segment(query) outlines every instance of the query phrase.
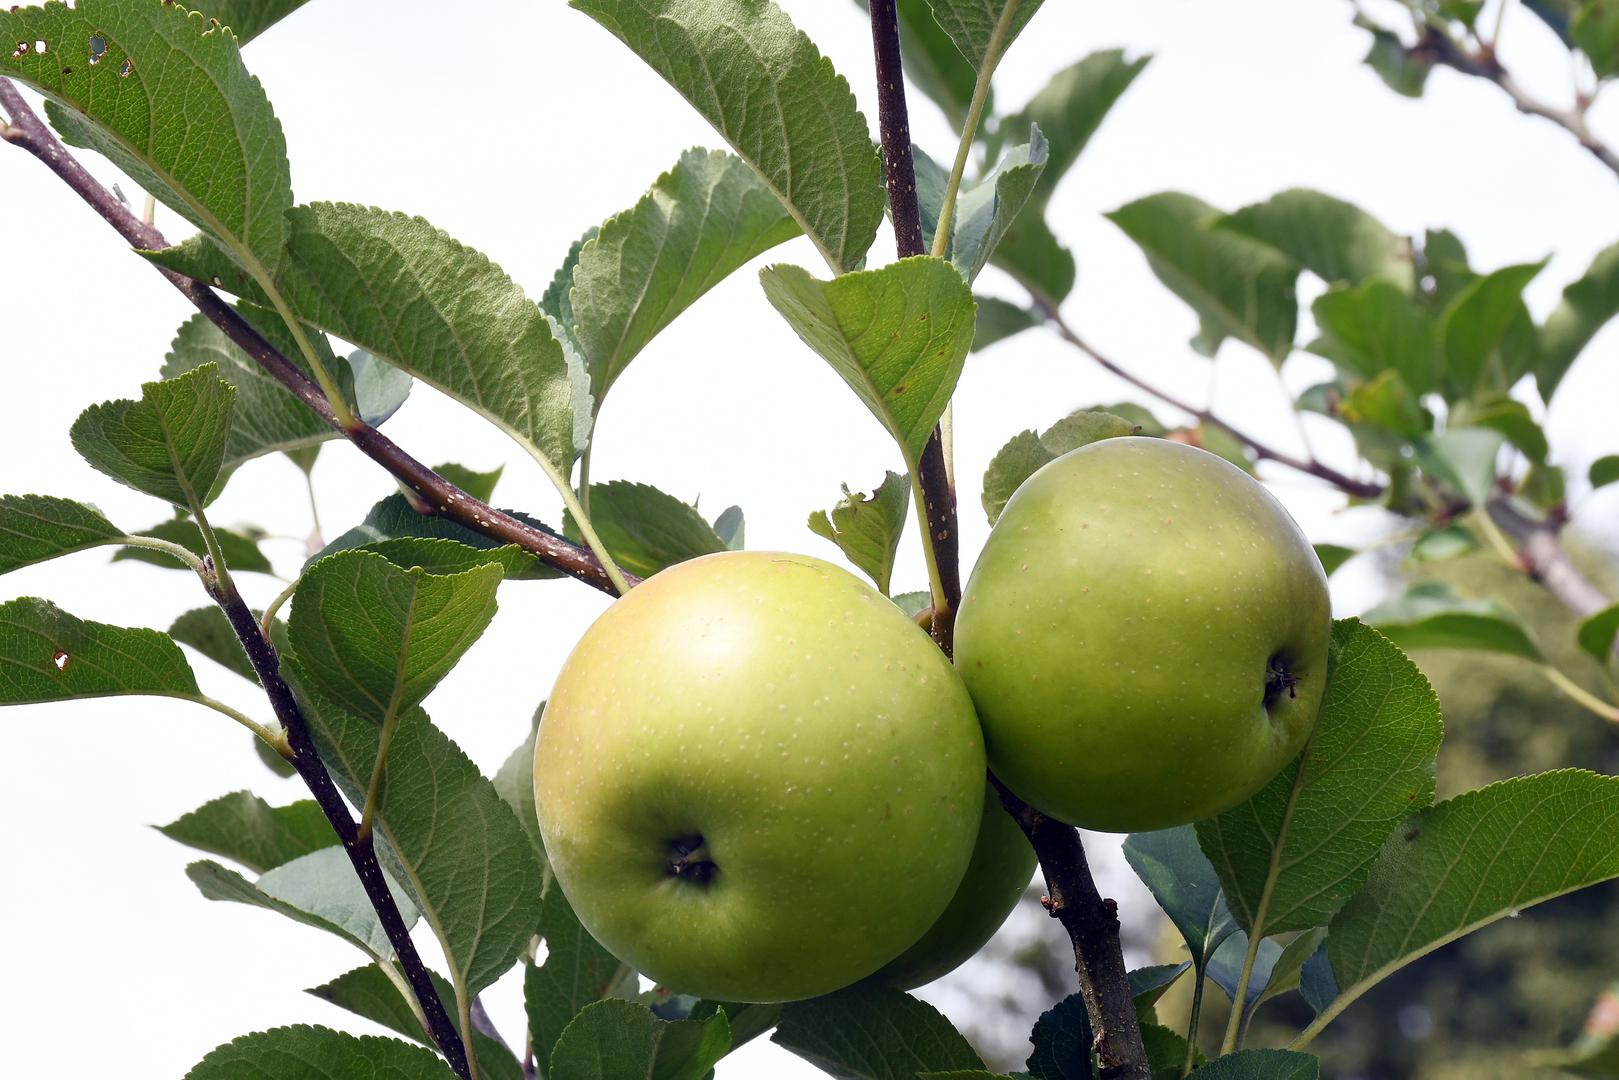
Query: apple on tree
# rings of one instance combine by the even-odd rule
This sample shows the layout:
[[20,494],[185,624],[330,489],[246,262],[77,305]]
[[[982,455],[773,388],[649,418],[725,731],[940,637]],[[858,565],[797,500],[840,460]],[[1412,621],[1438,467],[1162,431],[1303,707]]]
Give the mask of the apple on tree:
[[964,593],[956,630],[956,660],[982,721],[990,768],[1010,789],[1041,812],[1079,827],[1119,832],[1161,829],[1213,816],[1253,795],[1301,750],[1315,723],[1326,681],[1331,609],[1325,575],[1313,550],[1284,508],[1252,477],[1212,453],[1161,438],[1121,437],[1084,445],[1040,469],[1015,492],[993,529]]
[[656,575],[615,602],[585,633],[565,663],[541,720],[534,767],[538,816],[546,849],[563,892],[587,929],[602,945],[648,977],[685,993],[735,1002],[792,1000],[823,994],[866,978],[910,947],[938,920],[961,884],[979,833],[986,787],[982,737],[968,693],[947,659],[901,609],[844,570],[803,555],[730,551],[685,562]]

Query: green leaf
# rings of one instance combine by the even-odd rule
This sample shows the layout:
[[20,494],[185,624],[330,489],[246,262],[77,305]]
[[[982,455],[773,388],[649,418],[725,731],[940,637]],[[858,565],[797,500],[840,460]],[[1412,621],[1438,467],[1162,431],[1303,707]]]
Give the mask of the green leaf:
[[1438,804],[1410,819],[1388,842],[1366,885],[1332,921],[1327,948],[1341,994],[1329,1008],[1332,1013],[1402,966],[1466,934],[1537,903],[1619,875],[1619,832],[1612,827],[1619,808],[1619,778],[1573,769],[1507,779]]
[[1472,281],[1447,307],[1439,323],[1444,380],[1455,396],[1467,396],[1486,386],[1506,391],[1523,375],[1535,369],[1538,344],[1535,328],[1522,297],[1523,290],[1544,266],[1546,262],[1508,266]]
[[1131,435],[1139,432],[1140,426],[1130,420],[1107,412],[1080,410],[1060,420],[1038,436],[1031,430],[1020,433],[1002,447],[987,467],[983,484],[982,501],[990,522],[994,523],[1017,489],[1040,467],[1081,446],[1104,439]]
[[1401,95],[1414,98],[1422,96],[1427,78],[1432,69],[1433,64],[1405,47],[1397,34],[1357,14],[1353,24],[1372,33],[1371,46],[1363,62],[1372,68],[1388,87]]
[[1189,960],[1175,964],[1154,965],[1131,970],[1128,974],[1129,987],[1139,1022],[1144,1024],[1156,1021],[1156,1003],[1192,966]]
[[1187,945],[1199,979],[1209,959],[1237,927],[1222,892],[1214,867],[1198,847],[1198,835],[1191,824],[1172,829],[1129,835],[1123,849],[1127,861],[1180,932]]
[[192,10],[201,11],[204,16],[215,20],[232,31],[240,44],[244,45],[305,4],[309,0],[192,0]]
[[618,377],[654,336],[722,279],[759,254],[799,234],[800,228],[771,190],[742,160],[720,150],[689,149],[634,207],[608,220],[580,251],[573,273],[569,308],[577,341],[589,369],[596,408]]
[[1059,242],[1042,216],[1030,209],[1010,223],[991,257],[992,264],[1005,271],[1041,303],[1054,309],[1073,289],[1078,275],[1073,254]]
[[1430,282],[1433,302],[1441,307],[1449,304],[1480,276],[1470,267],[1465,248],[1460,239],[1448,230],[1430,230],[1424,235],[1423,256]]
[[968,285],[947,261],[920,255],[874,270],[849,273],[826,283],[795,266],[775,265],[760,272],[766,295],[804,342],[826,359],[899,443],[913,466],[952,394],[974,335],[976,310]]
[[1281,1050],[1243,1050],[1216,1059],[1190,1073],[1197,1080],[1320,1080],[1320,1062],[1312,1056],[1298,1052]]
[[1607,455],[1594,460],[1588,469],[1588,480],[1593,489],[1600,488],[1619,481],[1619,455]]
[[1337,285],[1313,301],[1312,314],[1323,335],[1310,345],[1309,350],[1330,359],[1346,376],[1374,379],[1387,370],[1396,371],[1417,396],[1431,391],[1436,383],[1436,333],[1432,317],[1406,292],[1386,278],[1372,277],[1352,286]]
[[1616,640],[1619,636],[1619,604],[1615,604],[1583,620],[1576,633],[1580,647],[1600,663],[1606,663],[1611,658]]
[[995,60],[1003,56],[1041,5],[1042,0],[1025,0],[1014,10],[999,42],[994,42],[995,32],[1010,5],[1010,0],[928,0],[936,20],[975,69],[982,71],[992,45],[996,45]]
[[185,1080],[453,1080],[454,1075],[443,1060],[425,1048],[389,1038],[354,1036],[318,1027],[294,1025],[244,1036],[211,1052],[186,1075]]
[[1211,357],[1224,337],[1237,337],[1279,364],[1292,350],[1297,318],[1296,280],[1300,268],[1291,258],[1276,249],[1234,231],[1216,227],[1225,215],[1193,196],[1168,192],[1134,201],[1106,216],[1141,247],[1157,277],[1199,314],[1204,327],[1195,347]]
[[142,694],[195,700],[201,695],[192,672],[180,650],[168,636],[155,630],[126,628],[80,620],[42,599],[23,597],[0,604],[0,706],[130,694]]
[[[274,574],[274,568],[259,546],[257,537],[241,532],[215,527],[214,532],[227,566],[232,571]],[[200,529],[192,519],[175,517],[133,535],[165,540],[187,549],[200,557],[208,552]],[[151,549],[138,547],[121,547],[112,555],[112,561],[134,560],[173,569],[187,569],[169,554]]]
[[1004,120],[997,134],[1002,143],[1028,141],[1035,126],[1044,134],[1049,146],[1048,161],[1032,196],[1032,206],[1043,211],[1055,189],[1098,130],[1107,114],[1146,66],[1150,57],[1127,60],[1121,49],[1100,50],[1055,73],[1018,113]]
[[381,724],[419,704],[482,634],[495,612],[495,593],[502,576],[498,567],[487,565],[459,574],[439,577],[420,570],[405,570],[371,552],[344,552],[320,560],[305,572],[295,593],[288,629],[290,642],[300,658],[305,679],[325,697],[354,715]]
[[180,644],[189,646],[207,658],[250,681],[257,682],[257,676],[240,643],[223,612],[216,605],[191,610],[178,617],[169,629],[169,635]]
[[1236,231],[1284,252],[1300,265],[1330,283],[1357,285],[1377,275],[1408,293],[1414,280],[1410,243],[1396,235],[1374,217],[1352,204],[1317,191],[1295,188],[1239,210],[1220,220],[1217,227]]
[[[1155,1080],[1178,1080],[1182,1077],[1188,1050],[1187,1043],[1183,1035],[1156,1023],[1143,1025],[1141,1031],[1148,1066]],[[1207,1060],[1201,1051],[1193,1051],[1194,1068]]]
[[[393,550],[386,542],[405,539],[438,539],[451,540],[460,545],[491,553],[500,553],[509,548],[446,517],[417,513],[403,495],[395,494],[384,499],[373,506],[362,523],[335,538],[309,564],[329,555],[358,548],[373,549],[385,554]],[[537,579],[557,577],[560,573],[531,557],[520,572],[514,572],[506,554],[497,554],[494,559],[507,567],[507,579]],[[540,522],[520,512],[506,511],[510,515],[554,536],[559,535]],[[402,548],[394,553],[403,554]]]
[[489,502],[493,497],[494,490],[504,471],[504,466],[498,466],[492,470],[484,471],[477,470],[455,463],[446,463],[435,467],[433,471],[479,501]]
[[1547,318],[1540,331],[1539,356],[1536,372],[1536,380],[1543,399],[1549,401],[1572,364],[1600,329],[1619,312],[1619,242],[1599,251],[1583,276],[1565,288],[1560,302]]
[[741,507],[734,505],[721,512],[713,523],[714,532],[725,543],[727,550],[742,550],[745,545],[745,516]]
[[657,1018],[646,1006],[635,1002],[608,999],[589,1006],[567,1027],[552,1050],[550,1075],[561,1080],[702,1080],[731,1047],[729,1023],[723,1010],[704,1020],[663,1021]]
[[963,1036],[934,1007],[898,990],[859,985],[827,996],[786,1004],[772,1041],[840,1080],[912,1080],[918,1072],[984,1068],[983,1063]]
[[[370,958],[387,962],[394,954],[393,948],[366,893],[343,848],[332,846],[311,852],[278,866],[252,883],[238,873],[208,859],[190,864],[185,872],[206,899],[241,903],[273,911],[300,923],[336,935],[363,951]],[[415,924],[420,914],[396,879],[385,872],[385,879],[407,929]]]
[[1042,317],[1038,312],[995,297],[979,295],[974,297],[977,304],[976,329],[971,351],[977,352],[1040,324]]
[[1619,994],[1619,986],[1611,985],[1597,997],[1579,1035],[1570,1046],[1562,1050],[1531,1053],[1526,1063],[1537,1068],[1551,1068],[1581,1076],[1612,1078],[1619,1075]]
[[[543,964],[526,966],[524,977],[524,1002],[536,1059],[544,1072],[549,1067],[552,1051],[561,1035],[586,1006],[610,996],[616,987],[634,973],[593,939],[578,920],[558,887],[546,891],[539,929],[547,949]],[[554,1080],[569,1080],[564,1075]]]
[[1330,577],[1334,572],[1357,553],[1355,549],[1340,545],[1323,543],[1314,545],[1314,549],[1325,573]]
[[[348,972],[321,986],[306,990],[309,994],[381,1025],[414,1041],[430,1047],[435,1047],[400,990],[376,963]],[[480,1076],[488,1080],[522,1080],[522,1069],[512,1051],[499,1041],[486,1035],[475,1027],[472,1037]],[[435,972],[429,971],[428,975],[458,1035],[460,1026],[451,985]]]
[[[621,568],[640,577],[648,577],[681,561],[728,550],[725,542],[695,508],[651,486],[624,481],[590,485],[589,517],[603,543]],[[567,535],[577,539],[580,533],[570,514],[565,525]]]
[[1024,1066],[1034,1080],[1091,1080],[1093,1073],[1091,1058],[1093,1037],[1086,1006],[1078,993],[1069,995],[1038,1017],[1030,1033],[1031,1052]]
[[1574,42],[1589,60],[1596,75],[1600,78],[1609,78],[1619,75],[1619,4],[1611,0],[1584,0],[1571,22],[1570,32]]
[[[1224,941],[1207,963],[1205,975],[1224,992],[1228,999],[1235,1001],[1242,968],[1250,940],[1247,934],[1239,929]],[[1251,1009],[1268,986],[1282,951],[1281,944],[1267,937],[1259,943],[1243,1002],[1244,1010]]]
[[[348,204],[318,203],[293,208],[287,215],[290,231],[285,261],[274,283],[296,316],[313,327],[343,339],[423,381],[484,416],[520,443],[559,484],[588,436],[588,410],[575,411],[576,390],[583,392],[585,375],[577,358],[570,359],[553,323],[496,264],[421,219]],[[259,302],[263,298],[257,286],[210,261],[207,250],[188,243],[150,255],[155,262],[204,281],[219,277],[219,286]]]
[[[1048,150],[1046,141],[1038,128],[1031,129],[1028,142],[1007,152],[988,175],[976,184],[961,186],[945,254],[970,283],[975,280],[1029,199],[1046,164]],[[917,167],[918,199],[925,244],[932,248],[948,182],[947,173],[918,149],[914,153]]]
[[704,999],[696,1002],[690,1011],[691,1019],[702,1019],[721,1009],[726,1013],[730,1025],[732,1040],[731,1047],[733,1051],[750,1041],[770,1031],[776,1026],[784,1006],[780,1003],[766,1003],[762,1004],[719,1002]]
[[515,545],[487,548],[479,548],[444,538],[401,537],[368,543],[349,549],[377,554],[396,566],[408,570],[420,570],[432,576],[451,576],[492,565],[500,568],[504,579],[524,576],[532,570],[536,558]]
[[1196,824],[1198,842],[1219,876],[1231,914],[1246,931],[1263,937],[1325,925],[1365,880],[1386,839],[1407,815],[1433,802],[1435,758],[1444,733],[1438,697],[1418,668],[1382,635],[1352,619],[1334,624],[1331,669],[1317,725],[1304,752],[1258,793],[1240,806]]
[[256,873],[261,874],[311,852],[339,843],[338,837],[314,800],[300,800],[286,806],[273,807],[251,792],[243,790],[218,797],[157,830],[176,842],[236,861]]
[[1250,1011],[1267,1001],[1288,992],[1300,989],[1303,965],[1322,948],[1327,936],[1326,927],[1317,927],[1300,933],[1292,938],[1274,961],[1262,991],[1249,1007]]
[[892,571],[909,509],[910,485],[908,476],[887,472],[883,482],[869,495],[852,493],[847,485],[843,485],[844,499],[830,511],[816,511],[809,516],[808,525],[811,531],[837,545],[852,564],[869,576],[885,596],[890,592]]
[[810,40],[770,0],[572,0],[570,5],[588,14],[625,43],[687,99],[769,186],[837,272],[857,267],[875,237],[885,209],[881,163],[849,86]]
[[1414,542],[1410,555],[1412,561],[1418,563],[1432,562],[1457,558],[1477,550],[1479,545],[1475,536],[1468,528],[1460,524],[1453,523],[1442,527],[1427,530]]
[[1418,462],[1427,473],[1445,483],[1474,506],[1483,507],[1495,489],[1497,457],[1506,440],[1501,434],[1491,429],[1475,428],[1456,428],[1431,437],[1419,438],[1415,444]]
[[1544,464],[1550,450],[1546,435],[1525,404],[1501,393],[1487,396],[1482,400],[1475,402],[1459,402],[1453,410],[1448,423],[1451,427],[1471,426],[1488,428],[1503,434],[1509,442],[1526,456],[1532,464]]
[[[208,23],[176,4],[85,0],[71,8],[59,3],[0,12],[0,40],[30,43],[25,51],[0,50],[0,73],[33,87],[63,107],[51,111],[70,142],[100,151],[146,190],[234,252],[233,258],[276,267],[286,233],[284,215],[292,200],[284,136],[262,88],[244,67],[233,35],[207,32]],[[44,40],[44,53],[33,44]]]
[[0,497],[0,574],[45,561],[63,555],[113,543],[125,535],[92,506],[66,499],[39,495],[9,495]]
[[[385,862],[407,884],[445,952],[459,999],[470,997],[508,970],[527,946],[539,921],[543,877],[527,834],[491,784],[457,745],[431,723],[420,707],[403,712],[394,731],[376,811],[376,830],[386,844],[378,846]],[[304,676],[304,653],[296,650],[285,668],[300,696],[318,745],[338,784],[357,806],[362,800],[377,760],[380,731],[372,719],[353,716],[334,704],[314,698]]]
[[1317,1015],[1338,996],[1339,991],[1331,966],[1327,947],[1324,942],[1304,963],[1300,973],[1300,995],[1310,1007]]
[[1381,603],[1361,617],[1403,649],[1428,648],[1468,649],[1501,652],[1538,662],[1543,659],[1527,628],[1514,614],[1492,601],[1463,599],[1442,582],[1422,582]]
[[206,505],[216,492],[236,392],[218,373],[218,368],[209,364],[173,379],[143,384],[141,400],[117,400],[89,407],[74,422],[70,435],[75,448],[95,469],[132,488],[187,509]]

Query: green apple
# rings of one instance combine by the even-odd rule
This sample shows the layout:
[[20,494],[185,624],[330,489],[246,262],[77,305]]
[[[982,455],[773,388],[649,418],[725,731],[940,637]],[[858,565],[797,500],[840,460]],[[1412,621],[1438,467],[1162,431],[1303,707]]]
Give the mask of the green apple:
[[872,977],[874,981],[900,989],[909,989],[929,983],[951,972],[979,951],[1007,919],[1032,878],[1036,862],[1035,853],[1023,831],[1003,807],[996,791],[986,785],[984,812],[968,869],[947,908],[921,939]]
[[566,661],[541,719],[534,764],[537,811],[545,847],[564,894],[592,936],[636,970],[680,992],[731,1001],[782,1001],[824,994],[865,978],[917,941],[946,909],[969,863],[982,816],[985,767],[981,732],[962,680],[931,640],[898,607],[847,572],[812,557],[764,552],[727,552],[685,562],[656,575],[618,600],[591,626]]
[[1128,436],[1091,443],[1044,466],[1016,491],[992,531],[963,596],[956,632],[956,662],[980,713],[991,770],[1025,801],[1053,818],[1105,832],[1154,830],[1199,820],[1234,806],[1259,790],[1299,752],[1313,728],[1325,686],[1331,615],[1326,579],[1314,551],[1283,507],[1255,479],[1217,456],[1177,442]]

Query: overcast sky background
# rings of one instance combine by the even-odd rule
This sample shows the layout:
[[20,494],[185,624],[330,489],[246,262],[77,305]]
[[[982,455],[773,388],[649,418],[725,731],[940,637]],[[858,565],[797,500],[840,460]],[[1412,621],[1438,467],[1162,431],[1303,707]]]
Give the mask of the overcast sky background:
[[[1066,310],[1075,327],[1122,364],[1193,400],[1213,389],[1220,413],[1295,452],[1302,447],[1268,363],[1235,342],[1212,365],[1189,350],[1194,317],[1152,277],[1139,253],[1101,214],[1143,194],[1178,188],[1230,209],[1294,185],[1353,199],[1401,232],[1454,228],[1482,269],[1555,256],[1529,292],[1541,317],[1596,251],[1619,237],[1619,183],[1558,128],[1518,114],[1493,86],[1439,71],[1422,101],[1397,98],[1360,61],[1368,43],[1343,0],[1134,0],[1049,0],[998,76],[997,100],[1012,108],[1080,55],[1113,45],[1155,57],[1056,195],[1050,219],[1079,256],[1079,285]],[[252,1030],[301,1021],[366,1031],[368,1025],[302,993],[359,963],[349,947],[254,908],[202,901],[182,872],[195,855],[151,830],[219,794],[249,786],[279,804],[303,791],[264,772],[239,728],[198,707],[141,699],[17,709],[4,715],[9,761],[0,791],[5,883],[0,890],[0,1004],[13,1076],[112,1070],[132,1080],[177,1078],[215,1045]],[[492,257],[537,296],[578,233],[632,203],[690,145],[720,145],[719,137],[617,40],[558,0],[316,0],[246,50],[284,125],[299,200],[340,199],[417,213]],[[901,463],[880,426],[762,300],[752,269],[737,273],[663,334],[620,383],[598,426],[595,478],[648,481],[715,514],[733,502],[746,508],[749,546],[837,555],[803,526],[807,513],[836,502],[840,483],[869,488]],[[139,394],[189,311],[173,291],[34,160],[0,147],[0,189],[8,255],[0,264],[6,392],[0,424],[0,491],[52,493],[98,503],[116,522],[138,529],[167,516],[165,508],[94,473],[69,447],[68,426],[89,403]],[[570,645],[606,601],[592,590],[557,582],[507,585],[490,633],[426,704],[436,719],[490,773],[517,743]],[[1083,406],[1139,396],[1042,332],[971,357],[958,396],[956,436],[967,566],[987,533],[976,480],[1005,439]],[[83,618],[156,627],[205,600],[188,576],[90,553],[7,576],[0,596],[45,595]],[[557,520],[557,500],[537,471],[492,429],[420,386],[387,431],[421,460],[508,467],[495,501]],[[1614,334],[1604,334],[1569,377],[1552,409],[1555,455],[1576,476],[1593,457],[1616,452]],[[267,544],[285,573],[297,567],[310,520],[298,472],[279,456],[247,465],[210,515],[219,524],[253,520],[291,538]],[[784,6],[851,81],[869,120],[875,121],[869,33],[848,0],[788,0]],[[358,453],[332,445],[314,474],[329,536],[349,526],[393,484]],[[1525,9],[1508,12],[1502,57],[1530,91],[1564,104],[1571,93],[1566,55]],[[1375,510],[1338,513],[1340,498],[1283,471],[1266,475],[1315,540],[1365,539],[1381,526]],[[820,1075],[759,1044],[721,1065],[720,1078]],[[1093,839],[1105,889],[1139,915],[1148,903],[1116,855],[1117,838]],[[914,134],[935,158],[948,161],[955,137],[920,96],[913,97]],[[197,660],[204,687],[262,718],[268,710],[241,680]],[[502,1031],[521,1043],[520,979],[511,976],[485,996]],[[1374,602],[1377,575],[1353,564],[1334,580],[1340,614]],[[1616,500],[1602,495],[1579,507],[1589,530],[1613,536]],[[1331,424],[1309,422],[1317,451],[1344,466],[1352,457]],[[895,588],[925,585],[915,538],[905,543]],[[1295,390],[1321,378],[1325,364],[1297,356],[1283,373]],[[768,256],[824,271],[805,240]],[[1596,107],[1592,125],[1619,140],[1619,101]],[[278,580],[243,575],[256,607],[281,589]],[[1016,287],[988,272],[983,287],[1015,298]],[[173,240],[188,230],[163,210],[157,220]],[[872,264],[892,257],[886,227]]]

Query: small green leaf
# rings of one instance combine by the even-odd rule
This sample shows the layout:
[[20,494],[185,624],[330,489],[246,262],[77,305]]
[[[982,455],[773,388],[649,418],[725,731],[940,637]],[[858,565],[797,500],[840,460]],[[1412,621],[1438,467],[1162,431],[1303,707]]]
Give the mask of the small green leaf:
[[1176,964],[1155,965],[1131,970],[1128,974],[1128,982],[1138,1018],[1143,1023],[1155,1022],[1156,1013],[1155,1004],[1192,966],[1189,960]]
[[1619,833],[1612,826],[1619,809],[1619,779],[1572,768],[1505,780],[1440,803],[1413,817],[1389,840],[1366,885],[1331,922],[1327,948],[1341,994],[1331,1007],[1338,1008],[1399,968],[1460,937],[1542,901],[1619,876]]
[[976,70],[982,71],[986,60],[997,59],[1004,54],[1041,5],[1042,0],[1024,0],[1011,14],[1010,22],[1004,31],[995,58],[988,57],[996,31],[1011,4],[1010,0],[928,0],[936,20]]
[[1040,313],[995,297],[979,295],[974,297],[978,307],[975,335],[972,347],[973,352],[982,351],[990,346],[1040,324],[1042,320]]
[[130,629],[78,619],[47,601],[26,596],[0,604],[0,706],[130,694],[142,694],[195,700],[200,694],[192,672],[178,646],[167,635],[150,629]]
[[437,1054],[425,1048],[389,1038],[354,1036],[319,1027],[295,1026],[274,1029],[242,1037],[211,1052],[189,1072],[183,1080],[360,1080],[453,1080],[454,1074]]
[[1201,353],[1212,356],[1223,338],[1236,336],[1278,364],[1292,351],[1297,318],[1296,283],[1299,265],[1279,250],[1234,231],[1216,227],[1225,215],[1193,196],[1168,192],[1140,199],[1106,215],[1142,248],[1159,280],[1197,312],[1203,323],[1203,333],[1195,344]]
[[92,506],[57,497],[34,495],[9,495],[0,497],[0,574],[67,554],[109,544],[125,535]]
[[1570,33],[1574,42],[1590,61],[1593,70],[1599,78],[1611,78],[1619,74],[1619,4],[1611,0],[1583,0],[1570,25]]
[[1432,63],[1406,48],[1397,34],[1358,14],[1354,20],[1355,26],[1371,31],[1372,39],[1370,48],[1363,62],[1372,68],[1388,87],[1401,95],[1414,98],[1422,96],[1427,78],[1432,69]]
[[[539,927],[547,949],[545,961],[539,965],[528,965],[523,976],[525,1009],[537,1062],[543,1063],[542,1070],[549,1068],[553,1048],[564,1031],[586,1006],[610,996],[616,987],[633,972],[596,942],[579,922],[559,888],[551,887],[546,893]],[[564,1075],[553,1080],[569,1080]]]
[[1445,583],[1425,582],[1411,587],[1401,594],[1384,601],[1361,617],[1403,649],[1426,648],[1455,648],[1502,652],[1538,662],[1543,659],[1526,626],[1510,611],[1489,600],[1468,600],[1457,595]]
[[732,1046],[727,1016],[721,1011],[704,1020],[663,1021],[657,1018],[644,1004],[620,1000],[604,1000],[586,1007],[566,1028],[552,1050],[550,1076],[564,1080],[702,1080]]
[[1091,1059],[1093,1036],[1086,1007],[1080,995],[1076,993],[1065,998],[1038,1017],[1030,1033],[1031,1052],[1024,1066],[1034,1080],[1091,1080],[1093,1073]]
[[238,791],[217,798],[157,829],[176,842],[236,861],[256,873],[261,874],[301,856],[338,843],[338,837],[314,800],[300,800],[286,806],[273,807],[249,791]]
[[912,1080],[918,1072],[983,1068],[983,1063],[964,1037],[934,1007],[898,990],[859,985],[827,996],[785,1005],[773,1041],[819,1068],[845,1080]]
[[1589,468],[1588,475],[1589,482],[1593,489],[1600,488],[1619,481],[1619,455],[1607,455],[1594,460]]
[[1413,284],[1413,263],[1410,243],[1399,237],[1371,215],[1352,204],[1317,191],[1296,188],[1284,191],[1263,202],[1240,209],[1220,221],[1217,227],[1234,230],[1276,248],[1330,284],[1340,282],[1356,285],[1377,275],[1408,292]]
[[1470,529],[1460,524],[1454,523],[1425,531],[1413,544],[1410,557],[1413,562],[1422,563],[1446,560],[1463,556],[1478,549],[1479,542]]
[[1619,242],[1598,253],[1583,276],[1565,288],[1560,302],[1548,317],[1541,329],[1536,379],[1543,399],[1550,401],[1562,379],[1577,358],[1600,329],[1619,312]]
[[[694,507],[651,486],[624,481],[590,485],[589,518],[615,561],[626,571],[646,578],[668,567],[693,558],[728,550],[726,543]],[[565,531],[576,540],[580,533],[570,515],[566,520]]]
[[608,220],[580,251],[571,277],[570,324],[588,367],[597,410],[610,387],[652,338],[722,279],[759,254],[799,234],[801,230],[773,192],[745,162],[723,151],[689,149],[634,207]]
[[[246,533],[215,527],[214,532],[227,566],[232,571],[274,574],[274,569],[268,558],[260,548],[256,537]],[[133,535],[160,539],[176,544],[201,557],[208,553],[200,528],[189,518],[175,517]],[[167,553],[139,547],[121,547],[112,556],[113,561],[135,560],[173,569],[187,569]]]
[[806,35],[771,0],[571,0],[571,6],[588,14],[625,43],[690,102],[764,180],[836,271],[849,271],[859,264],[875,237],[885,206],[880,159],[848,85]]
[[188,611],[177,618],[170,628],[169,635],[180,644],[190,646],[204,656],[247,680],[257,682],[257,676],[240,642],[224,614],[216,605]]
[[1419,438],[1415,444],[1418,461],[1424,470],[1450,487],[1474,506],[1484,506],[1493,493],[1497,474],[1496,460],[1506,438],[1494,430],[1479,428],[1456,428],[1431,437]]
[[733,1051],[750,1041],[770,1031],[776,1026],[784,1006],[780,1003],[766,1003],[762,1004],[719,1002],[704,999],[696,1002],[690,1011],[690,1019],[703,1019],[717,1011],[725,1011],[730,1025]]
[[1020,433],[1002,447],[986,469],[982,490],[982,501],[990,522],[994,523],[1015,492],[1036,471],[1065,453],[1101,439],[1125,436],[1137,433],[1140,427],[1130,420],[1107,412],[1080,410],[1062,419],[1038,436],[1031,430]]
[[1357,553],[1355,549],[1339,545],[1322,543],[1313,546],[1324,571],[1329,577],[1340,567]]
[[1431,391],[1436,383],[1436,334],[1432,318],[1408,293],[1386,278],[1372,277],[1352,286],[1336,285],[1314,301],[1311,312],[1322,334],[1308,349],[1331,360],[1345,376],[1371,380],[1392,368],[1418,396]]
[[1615,604],[1583,620],[1576,633],[1580,647],[1600,663],[1606,663],[1612,658],[1616,639],[1619,635],[1619,604]]
[[1388,638],[1350,618],[1334,624],[1331,669],[1317,725],[1304,752],[1249,801],[1196,825],[1197,840],[1218,874],[1231,915],[1247,931],[1267,936],[1325,925],[1364,882],[1386,839],[1402,819],[1433,802],[1435,758],[1444,732],[1439,701],[1424,675]]
[[95,468],[123,484],[186,509],[207,505],[215,493],[230,425],[235,392],[212,365],[206,365],[173,379],[143,384],[141,400],[117,400],[89,407],[72,425],[71,436],[75,449]]
[[1199,848],[1197,833],[1191,825],[1129,836],[1123,848],[1126,860],[1185,939],[1199,979],[1210,957],[1237,928],[1223,894],[1214,867]]
[[811,531],[837,545],[855,566],[870,577],[884,596],[890,592],[891,577],[910,502],[910,485],[908,477],[888,471],[883,482],[869,495],[852,493],[847,485],[843,485],[844,499],[830,511],[816,511],[809,516],[808,524]]
[[1448,305],[1441,319],[1439,332],[1443,359],[1443,378],[1454,396],[1468,396],[1485,387],[1506,391],[1523,375],[1535,369],[1538,346],[1537,332],[1522,297],[1524,289],[1546,264],[1542,262],[1510,266],[1476,279]]
[[951,264],[942,259],[920,256],[901,260],[877,270],[848,273],[829,282],[818,280],[796,266],[768,266],[760,275],[767,297],[806,344],[827,360],[900,444],[910,465],[915,463],[951,396],[974,337],[976,312],[970,289]]
[[[1037,126],[1030,131],[1028,142],[1007,152],[988,175],[976,184],[961,187],[945,254],[970,283],[975,280],[1030,197],[1047,161],[1047,143]],[[945,171],[916,149],[918,196],[925,244],[932,248],[948,181]]]
[[1189,1075],[1197,1080],[1320,1080],[1320,1066],[1318,1059],[1303,1053],[1281,1050],[1244,1050],[1212,1060]]
[[304,573],[294,597],[288,633],[308,682],[330,701],[379,725],[420,703],[474,643],[492,619],[501,572],[497,566],[484,565],[460,574],[441,576],[401,568],[370,552],[345,552],[320,560]]

